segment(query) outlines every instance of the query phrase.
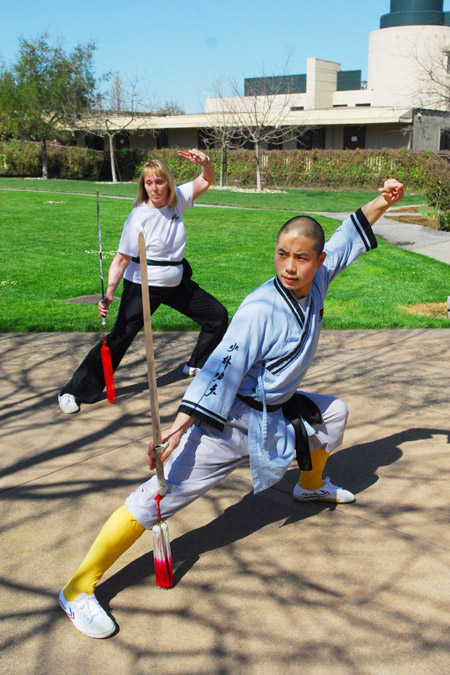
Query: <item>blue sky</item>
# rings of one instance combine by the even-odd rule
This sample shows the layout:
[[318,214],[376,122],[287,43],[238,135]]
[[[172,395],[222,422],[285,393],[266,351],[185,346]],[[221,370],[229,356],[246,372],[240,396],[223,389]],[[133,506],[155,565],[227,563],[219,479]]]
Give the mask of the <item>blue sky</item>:
[[362,69],[363,79],[367,76],[368,40],[370,32],[379,28],[380,16],[390,11],[390,0],[363,0],[348,2],[328,0],[228,0],[224,2],[197,0],[149,0],[142,2],[84,0],[68,3],[57,0],[22,0],[3,4],[0,27],[0,56],[7,65],[14,61],[18,51],[18,37],[35,38],[45,31],[54,40],[63,38],[66,49],[70,51],[76,44],[92,40],[96,42],[95,62],[98,75],[110,71],[120,73],[123,77],[143,82],[150,98],[162,102],[167,99],[177,101],[187,113],[201,112],[206,93],[212,94],[214,81],[220,76],[242,83],[244,77],[260,76],[264,71],[274,74],[306,73],[306,58],[313,56],[340,62],[343,70]]

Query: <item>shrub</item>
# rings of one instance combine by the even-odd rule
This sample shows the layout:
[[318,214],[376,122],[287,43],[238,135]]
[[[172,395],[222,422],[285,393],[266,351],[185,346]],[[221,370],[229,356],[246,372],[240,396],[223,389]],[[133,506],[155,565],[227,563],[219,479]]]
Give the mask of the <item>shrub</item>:
[[19,141],[11,140],[0,144],[0,174],[8,176],[19,176],[38,177],[42,174],[41,161],[41,154],[39,144],[35,143],[24,143]]
[[[103,153],[86,148],[47,143],[49,173],[52,178],[75,179],[94,180],[98,178],[103,159]],[[41,177],[42,172],[41,151],[40,144],[36,142],[12,140],[0,143],[0,175],[9,176]]]
[[439,229],[443,231],[450,231],[450,210],[448,210],[438,215],[438,217]]
[[[374,190],[387,178],[394,176],[406,184],[408,191],[425,191],[430,205],[445,211],[450,209],[450,167],[430,151],[416,152],[405,148],[397,150],[260,150],[263,187],[291,188],[308,187],[312,188]],[[48,144],[49,167],[50,175],[56,178],[76,178],[92,180],[111,180],[109,153],[84,148]],[[138,180],[144,161],[156,156],[166,161],[173,173],[176,184],[186,182],[196,177],[200,171],[198,165],[180,160],[176,148],[144,150],[130,148],[117,151],[116,156],[120,181]],[[35,177],[41,175],[40,144],[30,142],[8,141],[0,144],[0,175]],[[235,149],[227,152],[228,165],[227,180],[229,186],[252,187],[256,186],[255,152],[247,149]],[[218,176],[220,172],[220,149],[207,149]]]
[[437,211],[443,210],[444,211],[450,211],[450,190],[448,185],[442,179],[440,174],[431,178],[427,183],[425,189],[425,195],[429,206]]

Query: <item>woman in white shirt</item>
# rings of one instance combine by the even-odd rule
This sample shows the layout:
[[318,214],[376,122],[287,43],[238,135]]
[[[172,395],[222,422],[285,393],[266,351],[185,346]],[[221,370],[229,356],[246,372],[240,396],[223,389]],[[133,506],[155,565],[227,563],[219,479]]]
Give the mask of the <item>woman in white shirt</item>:
[[[191,376],[195,375],[221,340],[227,328],[228,316],[226,308],[191,279],[192,271],[184,256],[186,241],[186,232],[183,220],[183,212],[194,205],[194,200],[206,191],[214,179],[214,170],[208,156],[200,150],[192,149],[187,152],[178,151],[179,156],[202,167],[202,173],[192,181],[177,187],[168,166],[162,160],[150,160],[145,164],[140,178],[137,197],[134,203],[134,207],[125,223],[118,250],[110,266],[104,304],[99,302],[99,311],[102,316],[106,315],[113,300],[116,289],[123,277],[123,291],[117,317],[111,332],[106,339],[110,350],[113,370],[117,368],[132,341],[143,325],[143,319],[138,237],[140,232],[144,233],[146,247],[150,302],[152,314],[162,304],[168,305],[197,322],[201,327],[197,343],[188,362],[183,366],[183,374]],[[91,403],[98,399],[105,385],[99,342],[87,355],[69,382],[60,392],[58,399],[61,410],[66,413],[79,412],[81,402]]]

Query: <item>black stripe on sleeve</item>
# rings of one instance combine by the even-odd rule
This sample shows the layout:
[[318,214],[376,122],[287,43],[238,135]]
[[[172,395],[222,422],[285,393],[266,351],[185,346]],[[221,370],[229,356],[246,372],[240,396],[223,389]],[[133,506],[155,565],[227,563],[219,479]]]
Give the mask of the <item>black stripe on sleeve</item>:
[[201,422],[205,422],[208,424],[221,431],[224,429],[224,422],[222,422],[217,418],[213,417],[205,412],[199,410],[198,406],[190,406],[187,402],[182,402],[179,407],[178,411],[186,414],[192,417]]
[[371,226],[369,222],[363,212],[361,208],[351,215],[351,219],[366,247],[366,250],[377,248],[378,244],[375,235]]

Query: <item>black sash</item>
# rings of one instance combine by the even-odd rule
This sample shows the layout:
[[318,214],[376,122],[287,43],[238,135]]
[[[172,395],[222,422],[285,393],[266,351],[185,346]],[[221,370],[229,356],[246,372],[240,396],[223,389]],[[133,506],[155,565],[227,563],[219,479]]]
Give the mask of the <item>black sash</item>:
[[[307,421],[310,425],[319,424],[323,422],[320,410],[316,404],[304,394],[296,392],[289,400],[282,404],[274,405],[266,405],[267,412],[274,412],[281,408],[284,416],[294,427],[295,435],[295,440],[296,458],[299,468],[307,471],[312,470],[312,465],[308,437],[303,420]],[[252,408],[259,411],[263,411],[263,406],[261,402],[257,401],[252,397],[237,394],[237,397]]]
[[[159,260],[146,259],[147,265],[156,266],[178,266],[183,264],[183,260],[179,261]],[[131,257],[131,261],[140,264],[140,257]]]

